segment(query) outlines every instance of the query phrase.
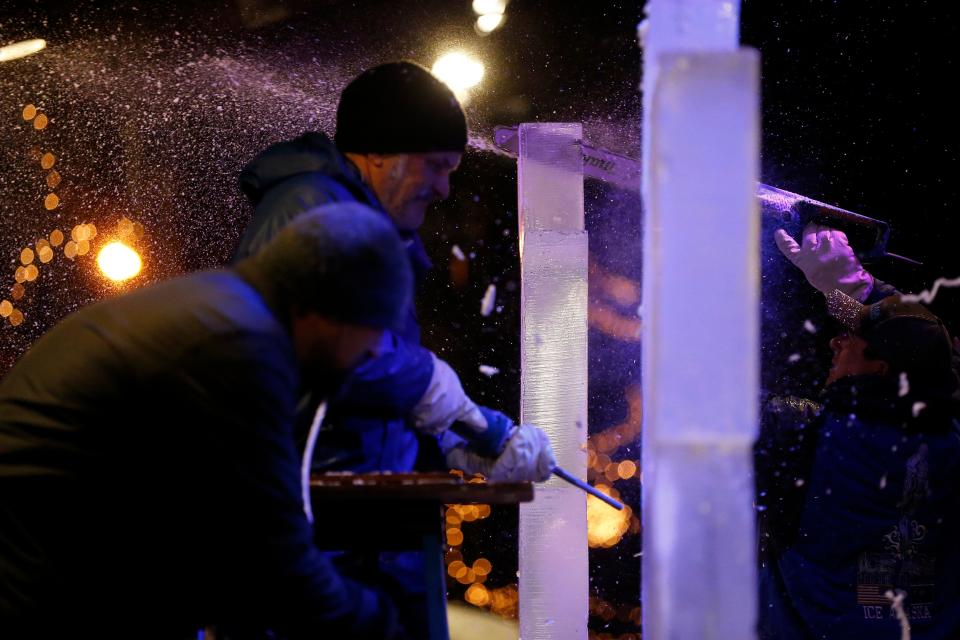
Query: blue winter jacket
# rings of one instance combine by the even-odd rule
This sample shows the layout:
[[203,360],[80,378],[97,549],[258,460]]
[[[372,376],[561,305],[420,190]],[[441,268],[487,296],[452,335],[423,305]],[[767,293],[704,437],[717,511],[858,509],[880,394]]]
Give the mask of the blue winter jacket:
[[[433,372],[431,353],[420,345],[420,329],[412,302],[404,325],[398,332],[386,332],[382,344],[382,355],[357,369],[334,400],[329,403],[327,417],[315,447],[314,466],[316,470],[393,471],[411,471],[416,461],[420,437],[407,425],[407,417],[426,389]],[[309,132],[296,139],[272,145],[248,164],[240,174],[240,186],[254,207],[254,213],[234,257],[235,261],[255,253],[292,219],[311,208],[332,202],[356,201],[388,215],[370,188],[364,184],[356,167],[340,153],[325,134]],[[411,232],[405,238],[412,267],[420,283],[431,265],[419,237]],[[316,405],[308,403],[301,419],[301,431]]]
[[884,638],[899,638],[899,623],[894,617],[884,592],[899,589],[906,592],[905,607],[915,640],[960,638],[960,447],[960,426],[954,418],[956,409],[949,398],[924,397],[921,390],[903,391],[896,377],[860,376],[839,380],[824,391],[822,407],[790,398],[769,404],[755,453],[761,540],[760,637],[766,640]]

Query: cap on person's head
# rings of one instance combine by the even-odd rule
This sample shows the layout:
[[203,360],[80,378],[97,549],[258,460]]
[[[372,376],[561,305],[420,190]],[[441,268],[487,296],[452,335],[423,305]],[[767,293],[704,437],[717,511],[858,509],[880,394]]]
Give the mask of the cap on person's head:
[[301,313],[313,312],[348,324],[385,329],[397,329],[403,326],[412,295],[413,279],[409,258],[395,227],[387,217],[362,204],[351,202],[329,204],[312,209],[296,217],[250,260],[259,278],[264,279],[274,294]]
[[452,91],[426,69],[412,62],[403,61],[384,64],[366,70],[349,83],[343,91],[337,108],[335,142],[341,152],[378,153],[463,152],[467,142],[467,128],[465,114]]
[[904,300],[900,295],[891,296],[871,305],[864,305],[836,290],[827,295],[829,313],[866,342],[865,356],[877,360],[883,360],[890,365],[891,373],[906,373],[912,384],[922,384],[949,394],[956,390],[958,381],[952,365],[952,340],[941,320],[921,304]]

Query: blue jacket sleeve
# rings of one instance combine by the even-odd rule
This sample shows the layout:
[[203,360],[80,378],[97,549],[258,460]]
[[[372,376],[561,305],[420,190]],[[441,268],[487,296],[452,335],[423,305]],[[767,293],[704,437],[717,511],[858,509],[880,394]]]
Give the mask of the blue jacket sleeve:
[[347,381],[341,391],[331,404],[339,411],[365,417],[406,418],[425,393],[433,373],[433,361],[430,351],[389,331],[385,331],[380,344],[380,355],[359,366]]

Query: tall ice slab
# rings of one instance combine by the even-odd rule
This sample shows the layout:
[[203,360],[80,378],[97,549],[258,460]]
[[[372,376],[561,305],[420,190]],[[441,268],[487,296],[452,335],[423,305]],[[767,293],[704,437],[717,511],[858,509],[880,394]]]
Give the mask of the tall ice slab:
[[[559,464],[580,479],[586,479],[587,398],[587,237],[584,227],[584,202],[580,124],[521,124],[519,131],[518,181],[521,266],[521,420],[538,426],[548,433]],[[588,598],[588,563],[586,500],[585,493],[554,478],[537,488],[535,502],[520,505],[519,550],[520,631],[522,640],[574,640],[587,638]]]
[[644,135],[643,376],[644,398],[643,451],[643,605],[644,637],[651,640],[741,640],[755,637],[756,603],[755,535],[751,452],[757,429],[759,360],[759,215],[755,196],[759,161],[759,114],[758,57],[755,51],[736,48],[738,2],[650,1],[644,43]]

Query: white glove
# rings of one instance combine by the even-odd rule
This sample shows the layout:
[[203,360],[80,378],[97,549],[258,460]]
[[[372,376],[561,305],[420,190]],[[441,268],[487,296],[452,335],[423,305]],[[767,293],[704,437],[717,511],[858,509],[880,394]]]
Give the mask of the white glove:
[[872,290],[874,283],[873,276],[865,270],[850,246],[845,233],[816,223],[810,223],[803,229],[802,246],[782,228],[775,231],[775,241],[785,257],[801,270],[812,286],[825,294],[837,289],[858,301],[864,302]]
[[434,370],[426,391],[412,411],[414,428],[421,433],[436,435],[446,430],[457,420],[474,426],[481,431],[487,428],[487,422],[477,406],[465,393],[457,375],[446,362],[431,354],[433,358]]
[[509,439],[503,452],[496,458],[484,457],[463,446],[455,447],[446,454],[446,462],[452,468],[460,469],[468,474],[482,473],[489,481],[515,482],[528,481],[544,482],[548,479],[557,463],[551,448],[547,435],[540,429],[531,425],[519,425]]

